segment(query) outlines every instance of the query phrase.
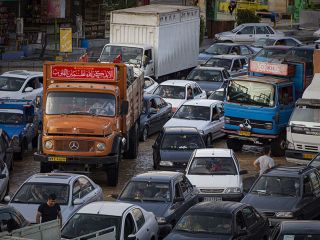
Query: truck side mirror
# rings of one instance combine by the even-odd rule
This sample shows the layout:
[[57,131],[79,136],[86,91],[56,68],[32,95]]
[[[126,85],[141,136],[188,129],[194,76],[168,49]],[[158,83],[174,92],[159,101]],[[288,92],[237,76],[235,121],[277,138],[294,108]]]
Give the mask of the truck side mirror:
[[121,113],[119,114],[123,115],[127,115],[128,114],[129,102],[127,101],[122,101],[121,109]]
[[36,108],[40,108],[41,104],[41,96],[37,96],[36,99],[35,106]]

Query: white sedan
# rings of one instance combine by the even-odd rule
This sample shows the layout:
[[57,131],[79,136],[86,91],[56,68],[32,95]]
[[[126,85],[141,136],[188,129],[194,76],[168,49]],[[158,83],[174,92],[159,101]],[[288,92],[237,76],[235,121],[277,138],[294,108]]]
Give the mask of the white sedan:
[[203,138],[207,146],[210,146],[213,140],[218,138],[224,135],[224,134],[221,130],[224,125],[224,119],[222,103],[221,101],[205,99],[195,99],[186,102],[179,108],[173,116],[164,126],[164,128],[169,127],[185,127],[183,126],[191,127],[195,127],[199,131]]
[[[61,232],[62,239],[71,239],[109,228],[110,233],[108,236],[116,236],[112,239],[123,240],[131,239],[148,240],[153,239],[158,240],[157,232],[158,234],[158,224],[154,214],[146,211],[141,207],[129,203],[101,201],[91,203],[83,207],[74,214],[63,226]],[[112,238],[103,238],[107,240]]]
[[193,81],[181,80],[169,80],[162,83],[157,87],[153,93],[153,94],[158,95],[164,99],[164,100],[172,105],[172,112],[175,112],[182,104],[188,100],[188,88],[190,87],[192,90],[192,95],[193,99],[206,99],[207,97],[206,92],[203,90],[201,88],[197,83]]

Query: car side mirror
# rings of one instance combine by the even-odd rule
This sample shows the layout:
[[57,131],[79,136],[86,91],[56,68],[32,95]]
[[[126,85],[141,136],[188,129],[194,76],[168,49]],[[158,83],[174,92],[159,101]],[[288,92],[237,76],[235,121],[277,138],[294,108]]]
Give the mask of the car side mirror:
[[121,115],[123,115],[123,116],[128,114],[129,104],[129,102],[127,101],[122,101],[121,110]]
[[9,201],[10,203],[11,197],[8,195],[4,197],[4,202],[8,203]]
[[180,202],[181,202],[185,201],[184,197],[178,197],[174,198],[173,202],[175,203]]
[[244,236],[248,235],[248,231],[245,229],[241,229],[239,230],[237,235],[240,236]]
[[134,234],[130,234],[127,238],[127,240],[136,240],[137,238]]
[[247,174],[249,172],[246,170],[240,170],[239,174],[242,175]]
[[23,91],[26,92],[32,92],[34,89],[32,87],[28,87]]
[[13,148],[9,147],[6,149],[6,153],[13,153],[14,152]]
[[7,177],[7,175],[5,174],[0,174],[0,179],[3,179]]
[[36,108],[40,108],[41,104],[41,96],[37,96],[36,99],[35,106]]
[[84,203],[85,202],[81,199],[77,198],[73,201],[73,205],[80,205]]

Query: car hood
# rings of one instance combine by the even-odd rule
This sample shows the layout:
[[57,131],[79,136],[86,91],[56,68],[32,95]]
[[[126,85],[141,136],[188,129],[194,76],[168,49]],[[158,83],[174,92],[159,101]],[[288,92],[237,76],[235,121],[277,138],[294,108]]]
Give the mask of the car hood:
[[208,123],[208,121],[198,120],[191,120],[175,118],[171,118],[165,125],[164,127],[194,127],[198,129],[199,130],[203,130],[206,126]]
[[187,177],[192,184],[193,185],[194,185],[198,188],[220,188],[235,187],[239,187],[240,177],[237,175],[187,175]]
[[172,106],[172,108],[177,108],[181,106],[179,105],[181,105],[187,100],[183,99],[175,99],[163,98],[166,102],[171,104]]
[[267,196],[263,196],[256,194],[249,193],[245,195],[245,197],[240,201],[251,205],[260,211],[264,212],[265,211],[291,211],[295,210],[296,206],[299,201],[299,198],[291,197],[287,197]]
[[21,97],[19,98],[19,94],[20,95],[18,91],[0,91],[1,98],[13,99],[17,99],[17,98],[22,99],[24,98]]
[[217,235],[201,233],[194,234],[185,232],[173,231],[164,239],[167,240],[192,240],[196,239],[207,240],[231,240],[232,238],[231,236],[223,235]]
[[117,200],[120,202],[125,202],[137,205],[141,207],[145,210],[149,212],[153,212],[156,217],[166,217],[166,211],[170,208],[171,204],[170,202],[147,201],[142,201],[144,202],[138,201],[127,201]]
[[0,124],[0,129],[1,129],[5,130],[9,137],[11,138],[15,135],[18,135],[18,137],[23,130],[25,126],[24,124],[14,125],[16,124]]
[[230,31],[225,31],[227,32],[223,32],[219,33],[220,36],[224,36],[233,35],[235,34]]
[[168,150],[160,150],[161,161],[181,162],[188,162],[190,158],[193,151],[193,150],[178,151]]
[[223,82],[204,81],[202,81],[191,79],[186,79],[188,80],[196,82],[201,88],[201,89],[205,90],[207,94],[211,94],[209,92],[215,91],[216,90],[222,87],[223,83]]

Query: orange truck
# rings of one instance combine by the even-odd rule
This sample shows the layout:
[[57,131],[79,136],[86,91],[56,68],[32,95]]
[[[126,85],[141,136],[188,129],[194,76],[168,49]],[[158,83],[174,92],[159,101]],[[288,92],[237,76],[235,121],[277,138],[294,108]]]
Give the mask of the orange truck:
[[34,156],[35,160],[40,162],[40,172],[48,172],[54,169],[66,171],[86,171],[91,172],[101,169],[106,172],[108,186],[116,186],[118,181],[119,164],[122,154],[127,158],[136,158],[138,151],[139,120],[142,109],[143,85],[143,75],[135,76],[134,72],[132,67],[121,63],[85,63],[75,62],[71,63],[48,62],[43,65],[44,78],[43,85],[43,128],[38,140],[38,148]]

